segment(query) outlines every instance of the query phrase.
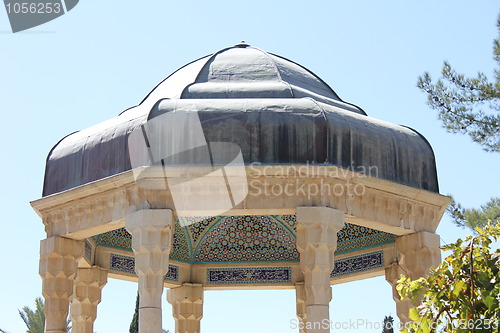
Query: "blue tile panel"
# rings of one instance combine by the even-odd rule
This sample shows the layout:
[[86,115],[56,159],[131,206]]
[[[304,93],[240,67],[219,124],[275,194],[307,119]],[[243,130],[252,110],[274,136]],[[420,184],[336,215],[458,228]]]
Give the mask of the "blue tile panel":
[[290,267],[255,267],[251,268],[217,268],[219,269],[211,268],[207,269],[207,284],[258,284],[263,283],[267,284],[286,283],[290,283],[291,279],[292,271]]
[[383,251],[377,251],[343,259],[335,260],[335,266],[330,276],[333,277],[356,273],[378,268],[383,267],[384,265]]
[[[132,257],[111,253],[110,258],[110,270],[118,271],[127,273],[131,274],[135,274],[135,259]],[[169,264],[169,269],[165,277],[165,280],[172,281],[179,281],[179,266],[175,265]]]

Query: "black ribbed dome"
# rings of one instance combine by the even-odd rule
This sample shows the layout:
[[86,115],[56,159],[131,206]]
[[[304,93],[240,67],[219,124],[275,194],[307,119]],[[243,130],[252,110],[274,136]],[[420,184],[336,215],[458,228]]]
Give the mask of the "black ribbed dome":
[[[320,164],[333,165],[356,170],[362,167],[378,167],[378,177],[416,187],[437,192],[438,188],[434,156],[431,148],[425,139],[413,130],[367,117],[363,110],[351,104],[343,102],[329,86],[309,70],[289,60],[243,44],[239,44],[190,63],[175,72],[163,81],[137,106],[122,112],[118,117],[65,137],[50,152],[47,161],[43,196],[52,194],[126,171],[131,169],[128,142],[129,134],[153,118],[166,114],[177,115],[196,112],[200,120],[204,136],[208,142],[228,142],[240,146],[245,164],[257,163],[270,164]],[[176,134],[187,138],[191,135],[188,129],[179,128]],[[167,140],[166,144],[173,145],[175,140]]]
[[321,100],[340,100],[336,93],[325,83],[315,75],[306,69],[288,60],[249,46],[245,44],[222,50],[212,55],[201,69],[193,83],[184,88],[181,98],[293,98],[311,97]]
[[[302,98],[309,97],[322,102],[337,105],[340,101],[344,107],[351,104],[343,102],[330,86],[313,73],[304,67],[284,58],[242,43],[229,48],[223,49],[211,55],[199,59],[184,66],[162,81],[142,102],[155,102],[163,98],[174,99],[211,99],[234,98]],[[351,106],[350,111],[365,114],[359,107]]]

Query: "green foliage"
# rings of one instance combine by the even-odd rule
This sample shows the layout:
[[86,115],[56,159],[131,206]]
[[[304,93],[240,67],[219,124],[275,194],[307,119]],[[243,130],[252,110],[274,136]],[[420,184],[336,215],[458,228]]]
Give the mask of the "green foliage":
[[44,304],[43,300],[38,296],[35,300],[35,311],[31,310],[28,306],[23,307],[22,310],[18,310],[21,317],[27,327],[27,333],[44,333],[45,317],[44,308]]
[[[35,300],[35,310],[30,309],[27,305],[20,310],[18,310],[19,314],[24,322],[27,328],[26,333],[44,333],[45,320],[44,305],[42,298],[38,297]],[[69,327],[70,322],[68,319],[67,324],[67,329],[66,327],[67,332],[71,332],[70,325]],[[1,329],[0,329],[0,333],[8,333]]]
[[[493,55],[498,67],[495,71],[495,82],[490,82],[484,73],[479,72],[476,77],[470,78],[456,72],[449,63],[445,62],[442,71],[442,76],[434,85],[428,71],[419,77],[417,86],[427,94],[429,106],[439,112],[439,118],[442,122],[444,127],[450,132],[468,134],[474,142],[481,144],[486,151],[495,152],[500,152],[500,37],[493,42]],[[452,199],[448,211],[456,224],[462,227],[468,227],[473,230],[478,227],[482,227],[489,221],[498,223],[500,216],[500,199],[494,198],[479,209],[466,209]],[[500,14],[497,20],[497,27],[500,35]],[[489,113],[483,111],[484,107],[490,109]]]
[[402,277],[398,282],[397,290],[402,298],[409,298],[415,302],[422,295],[421,305],[411,309],[409,314],[413,322],[400,332],[415,333],[451,332],[457,333],[468,332],[497,332],[500,325],[500,248],[493,252],[490,248],[493,241],[500,239],[500,224],[495,225],[487,224],[484,229],[476,228],[476,236],[468,236],[465,240],[460,239],[455,243],[442,247],[446,251],[452,252],[427,278],[421,278],[414,281],[407,277]]
[[[139,293],[137,293],[136,301],[135,310],[131,324],[130,323],[129,333],[138,333],[139,331]],[[162,333],[170,333],[170,331],[168,330],[162,329]]]
[[[493,53],[498,67],[495,71],[495,82],[490,82],[484,73],[479,72],[476,77],[470,78],[456,72],[448,62],[444,62],[441,77],[434,85],[428,71],[419,77],[417,86],[428,95],[428,105],[439,112],[439,118],[448,132],[468,134],[474,142],[480,143],[486,151],[500,152],[500,38],[494,40]],[[497,26],[500,34],[500,15],[498,16]],[[484,112],[484,107],[489,109],[490,113]]]
[[137,293],[135,309],[131,324],[130,323],[129,333],[138,333],[139,331],[139,293]]
[[458,203],[453,199],[451,201],[447,209],[448,212],[451,216],[456,224],[462,227],[468,227],[474,230],[476,228],[480,227],[484,227],[487,223],[487,221],[491,221],[492,224],[498,224],[500,221],[500,198],[493,198],[486,205],[482,205],[480,209],[476,209],[472,208],[468,209],[464,208]]

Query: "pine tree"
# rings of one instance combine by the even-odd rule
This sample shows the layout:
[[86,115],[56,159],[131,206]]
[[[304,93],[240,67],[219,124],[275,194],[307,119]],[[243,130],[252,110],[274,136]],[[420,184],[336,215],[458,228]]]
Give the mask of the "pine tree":
[[[429,106],[439,112],[439,117],[448,132],[468,134],[474,142],[480,143],[486,151],[500,152],[500,37],[493,41],[493,54],[498,68],[494,71],[495,79],[492,83],[483,72],[479,72],[477,77],[470,78],[458,73],[446,60],[442,70],[442,76],[434,85],[428,71],[419,77],[417,86],[427,94]],[[497,25],[500,35],[500,14],[497,20]],[[489,113],[482,110],[485,106],[491,111]]]
[[139,293],[137,293],[136,301],[135,310],[131,324],[130,323],[129,333],[138,333],[139,331]]
[[462,227],[469,227],[472,229],[479,227],[484,227],[490,220],[492,224],[496,224],[500,222],[500,198],[492,198],[487,204],[482,206],[478,209],[472,208],[463,208],[461,204],[457,203],[453,198],[447,209],[456,224]]
[[384,319],[383,324],[383,328],[382,333],[394,333],[394,320],[392,316],[386,316]]
[[[139,293],[137,293],[135,310],[131,324],[130,323],[129,333],[139,333]],[[162,333],[170,333],[170,331],[168,330],[162,329]],[[2,333],[1,330],[0,333]]]
[[[469,135],[473,141],[482,145],[484,150],[491,152],[500,152],[500,37],[493,41],[493,55],[498,68],[494,71],[495,79],[492,83],[484,73],[479,72],[477,77],[469,78],[453,69],[449,63],[445,62],[442,71],[442,77],[434,84],[428,72],[419,77],[417,86],[427,94],[429,106],[439,112],[439,117],[447,131],[454,133],[460,133]],[[478,227],[483,227],[490,221],[494,224],[500,221],[500,198],[494,198],[479,209],[469,208],[464,208],[453,199],[448,209],[448,211],[457,225],[464,227],[468,227],[473,230]],[[500,36],[500,14],[497,20],[497,26]],[[485,106],[489,109],[489,113],[483,110]]]

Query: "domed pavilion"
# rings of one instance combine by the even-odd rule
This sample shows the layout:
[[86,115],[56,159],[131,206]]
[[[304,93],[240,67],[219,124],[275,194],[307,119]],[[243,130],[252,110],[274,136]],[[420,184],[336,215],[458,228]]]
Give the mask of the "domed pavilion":
[[161,298],[164,287],[176,322],[176,332],[200,332],[204,290],[243,289],[295,289],[301,332],[328,332],[329,306],[332,285],[383,275],[392,286],[400,321],[408,321],[409,300],[400,301],[394,286],[401,273],[416,279],[440,262],[439,236],[435,232],[450,198],[439,194],[434,154],[427,140],[415,130],[371,118],[359,107],[343,101],[330,86],[306,68],[287,59],[250,46],[243,42],[187,64],[158,84],[140,104],[111,119],[63,138],[50,151],[47,158],[42,198],[31,203],[42,219],[48,237],[41,241],[40,268],[46,307],[46,332],[66,333],[66,320],[69,311],[74,333],[92,333],[102,289],[109,277],[139,282],[139,332],[161,333]]

